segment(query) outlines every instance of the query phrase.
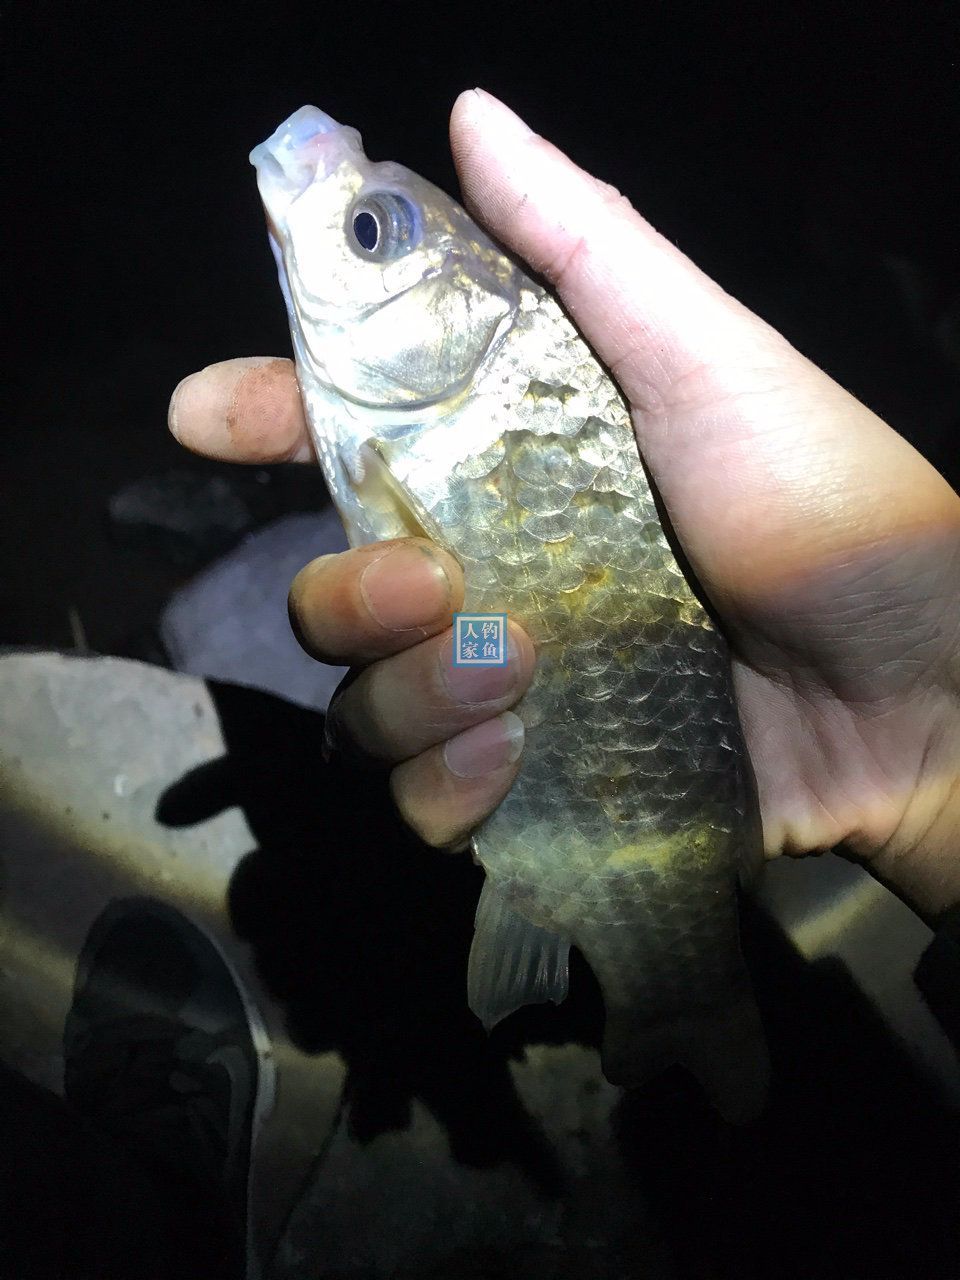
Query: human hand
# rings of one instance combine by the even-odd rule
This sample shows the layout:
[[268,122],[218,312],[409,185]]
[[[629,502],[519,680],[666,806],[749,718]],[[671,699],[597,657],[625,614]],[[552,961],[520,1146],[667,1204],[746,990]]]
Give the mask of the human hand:
[[[740,715],[757,778],[767,856],[810,853],[841,845],[928,917],[960,899],[960,499],[908,443],[708,278],[646,223],[616,191],[584,173],[489,95],[469,91],[454,106],[450,136],[466,204],[477,219],[547,279],[627,397],[640,446],[692,568],[724,623],[731,642]],[[519,725],[508,711],[530,682],[533,646],[518,626],[510,626],[518,651],[506,667],[451,672],[449,623],[463,593],[456,562],[435,547],[415,541],[366,547],[312,563],[294,581],[290,608],[304,643],[322,659],[354,664],[361,672],[336,698],[330,720],[338,740],[392,767],[392,788],[402,815],[431,843],[456,847],[502,798],[516,773]],[[292,365],[285,361],[247,360],[216,365],[179,386],[171,406],[171,427],[182,443],[204,454],[251,462],[312,458]]]

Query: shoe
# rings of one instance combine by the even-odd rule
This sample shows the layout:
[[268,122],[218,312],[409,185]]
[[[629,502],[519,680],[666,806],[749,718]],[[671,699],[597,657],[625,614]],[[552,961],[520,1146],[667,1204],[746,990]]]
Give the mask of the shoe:
[[64,1028],[65,1099],[87,1119],[181,1185],[194,1183],[196,1193],[210,1195],[229,1221],[246,1256],[244,1274],[252,1280],[258,1270],[250,1246],[250,1177],[252,1148],[260,1122],[272,1105],[272,1076],[265,1033],[215,942],[177,910],[149,898],[114,901],[93,924],[79,959],[73,1001]]

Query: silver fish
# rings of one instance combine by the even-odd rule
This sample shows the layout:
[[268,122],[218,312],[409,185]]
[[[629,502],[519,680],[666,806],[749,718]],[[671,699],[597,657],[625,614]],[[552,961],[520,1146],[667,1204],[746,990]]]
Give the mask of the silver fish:
[[664,531],[622,395],[555,299],[489,238],[451,197],[398,164],[370,162],[357,133],[313,107],[302,107],[252,152],[287,307],[303,403],[329,488],[352,543],[423,533],[451,551],[463,565],[468,613],[510,613],[531,634],[539,654],[534,683],[517,709],[527,730],[521,771],[508,796],[475,836],[475,854],[486,871],[467,976],[470,1007],[489,1026],[525,1003],[566,997],[570,943],[581,949],[599,981],[607,1005],[602,1067],[612,1082],[634,1085],[676,1062],[689,1068],[728,1118],[746,1118],[762,1103],[768,1073],[765,1046],[738,940],[735,883],[760,860],[759,822],[732,691],[727,646],[686,579]]

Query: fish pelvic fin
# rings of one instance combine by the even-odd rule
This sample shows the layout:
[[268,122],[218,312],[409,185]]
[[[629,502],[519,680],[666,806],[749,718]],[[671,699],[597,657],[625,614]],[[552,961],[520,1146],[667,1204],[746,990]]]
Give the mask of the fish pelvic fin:
[[617,1006],[608,1008],[602,1052],[603,1073],[611,1082],[628,1088],[640,1086],[672,1066],[679,1065],[692,1075],[723,1119],[732,1124],[747,1124],[757,1119],[766,1105],[771,1077],[768,1047],[752,992],[748,988],[716,1006],[695,1009],[672,1021],[653,1024],[643,1021],[636,1008]]
[[525,1005],[550,1001],[559,1004],[566,998],[569,982],[569,941],[528,921],[510,906],[503,892],[487,877],[482,889],[475,920],[475,930],[468,963],[468,999],[470,1008],[488,1030],[511,1013]]

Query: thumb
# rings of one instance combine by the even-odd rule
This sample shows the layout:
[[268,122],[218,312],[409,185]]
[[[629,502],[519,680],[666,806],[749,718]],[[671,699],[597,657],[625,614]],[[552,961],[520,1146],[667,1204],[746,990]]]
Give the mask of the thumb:
[[761,595],[889,537],[944,523],[957,527],[958,501],[944,480],[895,432],[791,347],[783,337],[725,292],[644,220],[616,190],[587,174],[489,94],[477,89],[460,94],[452,112],[451,143],[465,201],[477,218],[554,286],[571,317],[616,380],[629,402],[638,439],[679,538],[700,580],[721,610],[740,611]]
[[728,295],[638,214],[615,188],[586,173],[490,94],[478,89],[462,93],[453,107],[450,139],[465,201],[487,226],[555,287],[570,314],[614,376],[631,404],[654,408],[668,387],[709,355],[716,356],[718,336],[726,348],[756,342],[763,323]]

